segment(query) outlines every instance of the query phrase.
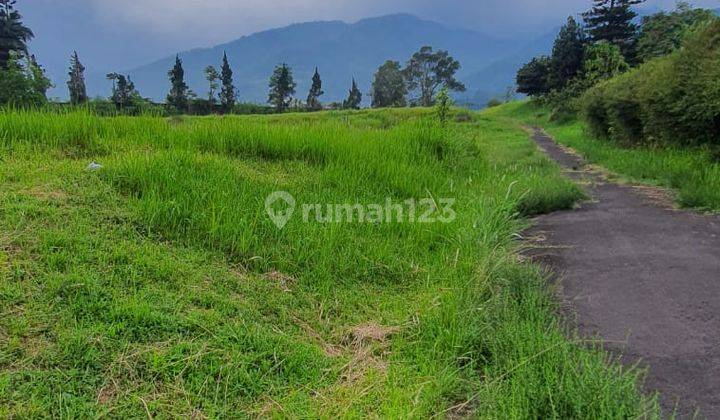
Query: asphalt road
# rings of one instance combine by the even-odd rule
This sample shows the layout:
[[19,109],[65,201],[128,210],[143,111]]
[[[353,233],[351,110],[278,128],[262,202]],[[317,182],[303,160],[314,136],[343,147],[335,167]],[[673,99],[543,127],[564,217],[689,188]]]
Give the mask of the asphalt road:
[[524,234],[532,242],[528,254],[551,267],[556,276],[560,291],[582,335],[603,338],[609,351],[616,352],[627,365],[639,362],[648,369],[646,390],[660,392],[664,414],[687,418],[699,413],[700,418],[720,418],[720,217],[676,210],[656,191],[607,182],[601,174],[588,170],[582,159],[562,148],[540,131],[535,131],[533,139],[552,158],[565,168],[568,176],[583,183],[593,199],[575,210],[559,212],[536,218],[534,226]]

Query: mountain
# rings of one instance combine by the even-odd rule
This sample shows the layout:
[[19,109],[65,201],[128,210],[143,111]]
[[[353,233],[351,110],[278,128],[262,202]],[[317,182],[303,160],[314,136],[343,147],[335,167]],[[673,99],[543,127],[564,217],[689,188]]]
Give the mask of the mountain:
[[[265,103],[267,96],[267,81],[275,65],[284,62],[292,66],[297,84],[297,97],[302,99],[306,96],[314,69],[318,67],[323,79],[325,94],[322,98],[323,102],[339,101],[345,98],[354,76],[364,94],[369,92],[373,74],[385,60],[392,59],[405,63],[422,45],[430,45],[437,49],[446,49],[463,64],[458,78],[467,80],[492,63],[523,47],[516,41],[497,39],[476,31],[452,28],[406,14],[398,14],[366,19],[350,24],[339,21],[329,21],[302,23],[256,33],[212,48],[197,49],[179,53],[183,61],[188,84],[198,95],[204,96],[207,89],[203,69],[210,64],[219,66],[223,51],[227,53],[235,74],[235,81],[242,101]],[[169,87],[167,73],[174,61],[173,55],[129,71],[130,76],[143,96],[162,102]],[[90,93],[106,96],[111,86],[101,75],[89,76],[88,82]],[[498,85],[495,93],[502,92],[506,86]],[[486,90],[492,86],[482,85]]]
[[510,88],[514,88],[517,71],[526,63],[536,56],[550,53],[555,39],[560,31],[559,27],[533,40],[514,52],[466,76],[465,82],[469,88],[460,100],[476,107],[481,107],[491,99],[503,94]]

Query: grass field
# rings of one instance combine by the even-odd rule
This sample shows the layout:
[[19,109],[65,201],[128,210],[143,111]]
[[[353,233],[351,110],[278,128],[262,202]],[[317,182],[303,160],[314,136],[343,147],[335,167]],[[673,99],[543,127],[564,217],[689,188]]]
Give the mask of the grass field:
[[[516,235],[525,225],[524,216],[571,207],[582,195],[512,122],[486,114],[460,118],[445,129],[435,124],[429,110],[385,110],[255,117],[173,118],[138,117],[99,118],[81,112],[66,114],[4,112],[0,120],[0,417],[347,417],[622,418],[658,416],[656,400],[638,391],[638,372],[623,370],[594,344],[578,341],[560,325],[543,273],[518,257]],[[320,223],[295,217],[281,230],[265,214],[265,198],[277,189],[291,193],[299,203],[382,203],[393,200],[454,198],[457,218],[450,223]],[[104,166],[98,171],[85,170],[91,160]]]
[[512,119],[527,124],[541,126],[558,141],[576,150],[591,163],[598,164],[614,173],[621,180],[644,183],[669,188],[674,190],[678,206],[714,212],[720,211],[720,153],[716,150],[703,148],[641,147],[627,147],[608,140],[594,138],[588,131],[583,122],[576,120],[564,122],[553,122],[549,120],[549,111],[530,102],[513,102],[486,112],[491,117]]

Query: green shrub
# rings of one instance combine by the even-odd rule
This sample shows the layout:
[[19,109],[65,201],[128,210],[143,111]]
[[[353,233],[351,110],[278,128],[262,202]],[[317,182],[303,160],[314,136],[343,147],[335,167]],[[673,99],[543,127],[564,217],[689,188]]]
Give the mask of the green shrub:
[[677,95],[673,92],[676,87],[666,82],[671,77],[672,67],[671,57],[667,56],[650,61],[634,72],[634,81],[637,85],[634,90],[636,95],[636,99],[640,106],[642,114],[642,124],[643,128],[642,139],[637,139],[653,144],[670,144],[676,137],[674,133],[670,134],[673,129],[671,121],[676,118],[669,116],[672,99]]
[[557,122],[563,122],[575,118],[580,110],[580,99],[582,95],[587,89],[587,85],[585,81],[579,77],[570,82],[561,90],[554,90],[545,96],[544,100],[551,110],[550,120]]
[[631,144],[639,139],[643,138],[643,125],[640,113],[640,105],[637,99],[636,84],[638,73],[634,72],[618,76],[615,83],[609,84],[605,90],[605,98],[604,103],[606,110],[608,129],[609,134],[616,140],[624,144]]
[[455,111],[455,116],[454,121],[458,123],[465,123],[472,122],[474,119],[473,115],[469,110],[465,109],[457,109],[456,113]]
[[503,104],[504,103],[500,100],[496,98],[493,98],[488,101],[486,105],[486,108],[491,108],[499,106]]
[[604,101],[605,91],[604,93],[605,84],[601,83],[590,90],[582,97],[580,106],[583,119],[586,121],[590,131],[595,137],[602,138],[608,138],[609,134],[609,125],[607,112]]
[[676,56],[674,76],[681,94],[675,104],[674,112],[679,116],[679,125],[688,131],[690,138],[702,143],[718,143],[720,139],[720,86],[720,20],[716,20],[711,23],[702,24],[689,34],[684,49]]

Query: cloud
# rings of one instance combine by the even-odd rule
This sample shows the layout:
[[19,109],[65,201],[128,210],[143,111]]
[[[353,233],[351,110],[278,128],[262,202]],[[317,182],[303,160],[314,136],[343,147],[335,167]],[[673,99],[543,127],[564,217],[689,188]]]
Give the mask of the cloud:
[[375,13],[383,13],[402,10],[386,2],[375,0],[366,1],[342,0],[308,0],[302,1],[286,0],[127,0],[120,2],[113,0],[92,0],[91,6],[97,17],[110,24],[130,25],[157,36],[170,36],[182,38],[199,38],[212,42],[228,40],[235,36],[242,35],[273,27],[301,21],[338,19],[353,20]]
[[[450,25],[479,30],[500,37],[524,36],[529,39],[560,25],[569,14],[576,14],[590,7],[590,0],[122,0],[21,0],[18,5],[32,24],[37,36],[34,45],[52,59],[64,64],[71,48],[80,50],[98,65],[123,68],[186,49],[211,46],[262,30],[311,20],[335,20],[354,21],[367,17],[400,12],[409,13]],[[676,0],[647,0],[643,8],[672,7]],[[707,7],[720,7],[719,0],[696,0],[695,5]]]
[[[108,25],[115,26],[131,27],[159,37],[185,42],[196,40],[196,45],[207,45],[265,29],[302,21],[338,19],[352,21],[365,17],[398,12],[406,12],[456,25],[493,32],[501,31],[532,32],[548,26],[558,24],[569,14],[576,14],[590,7],[590,0],[342,0],[126,0],[121,2],[116,0],[80,0],[89,2],[96,16]],[[649,0],[645,7],[672,7],[676,0]],[[718,0],[699,0],[694,3],[703,6],[718,6]]]

